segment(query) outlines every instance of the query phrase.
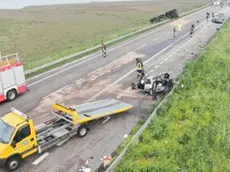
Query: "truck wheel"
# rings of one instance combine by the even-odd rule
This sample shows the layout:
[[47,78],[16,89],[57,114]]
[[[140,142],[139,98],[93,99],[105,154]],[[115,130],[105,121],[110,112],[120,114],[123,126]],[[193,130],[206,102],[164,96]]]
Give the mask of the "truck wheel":
[[17,170],[20,166],[21,162],[21,159],[17,156],[16,156],[9,158],[6,162],[5,167],[7,171],[13,171]]
[[17,93],[15,89],[10,90],[8,91],[6,97],[7,95],[7,100],[10,101],[14,100],[17,96]]
[[81,138],[82,137],[86,136],[88,132],[89,129],[88,128],[86,125],[82,125],[78,128],[77,135],[77,136]]

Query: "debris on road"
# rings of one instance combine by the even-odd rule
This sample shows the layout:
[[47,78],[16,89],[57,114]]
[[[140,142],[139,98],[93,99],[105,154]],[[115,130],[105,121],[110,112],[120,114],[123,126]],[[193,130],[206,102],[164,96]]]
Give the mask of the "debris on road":
[[107,117],[106,117],[104,121],[101,123],[103,124],[107,122],[107,121],[111,119],[111,117],[109,116]]
[[82,165],[81,169],[77,170],[80,172],[91,172],[91,169],[83,166]]
[[104,156],[103,159],[103,165],[105,169],[109,164],[110,164],[112,160],[112,156]]
[[128,134],[126,134],[125,133],[124,138],[127,138],[128,136]]
[[49,155],[49,153],[47,152],[45,153],[32,163],[33,165],[37,165],[47,158]]

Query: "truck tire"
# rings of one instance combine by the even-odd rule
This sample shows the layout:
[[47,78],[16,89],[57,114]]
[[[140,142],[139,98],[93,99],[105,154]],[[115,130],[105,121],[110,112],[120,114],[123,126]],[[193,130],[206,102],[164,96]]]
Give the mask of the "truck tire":
[[6,161],[5,166],[6,170],[9,171],[14,171],[18,169],[20,167],[21,163],[21,158],[18,156],[14,156],[10,158]]
[[10,90],[9,90],[6,95],[7,100],[10,101],[14,101],[12,100],[16,99],[17,95],[17,91],[14,89]]
[[89,129],[88,128],[86,125],[82,125],[78,128],[77,135],[77,136],[81,138],[87,135]]

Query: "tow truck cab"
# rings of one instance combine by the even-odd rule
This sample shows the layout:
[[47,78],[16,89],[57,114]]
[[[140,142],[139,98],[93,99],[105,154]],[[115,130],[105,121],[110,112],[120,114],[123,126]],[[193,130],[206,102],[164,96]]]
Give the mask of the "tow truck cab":
[[20,165],[21,160],[37,152],[37,150],[38,152],[36,135],[34,125],[32,119],[30,119],[24,114],[23,114],[12,108],[10,113],[7,114],[0,119],[0,163],[1,167],[5,167],[8,171],[12,171],[17,169]]

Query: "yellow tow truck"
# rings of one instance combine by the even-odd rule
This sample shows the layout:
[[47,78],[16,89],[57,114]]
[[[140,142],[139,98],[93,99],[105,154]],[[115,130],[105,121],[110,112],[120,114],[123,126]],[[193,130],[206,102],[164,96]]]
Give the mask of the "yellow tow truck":
[[132,105],[119,101],[115,99],[106,99],[102,100],[84,104],[78,105],[74,107],[70,107],[62,105],[56,103],[52,105],[51,112],[54,116],[53,118],[45,122],[35,126],[33,120],[27,115],[13,108],[12,108],[10,113],[7,114],[0,119],[0,165],[5,168],[9,171],[13,171],[19,168],[21,163],[23,159],[33,154],[38,153],[42,153],[48,149],[54,146],[60,146],[72,137],[74,136],[83,137],[86,135],[89,129],[87,125],[88,122],[115,114],[121,113],[127,111],[133,107]]

